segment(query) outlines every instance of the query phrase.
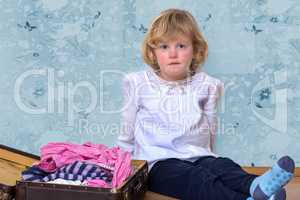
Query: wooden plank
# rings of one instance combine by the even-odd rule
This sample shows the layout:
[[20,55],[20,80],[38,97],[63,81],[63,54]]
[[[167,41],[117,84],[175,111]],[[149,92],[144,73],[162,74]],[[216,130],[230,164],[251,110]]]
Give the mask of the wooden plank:
[[12,186],[16,184],[16,180],[20,180],[21,176],[21,172],[26,169],[26,167],[22,165],[18,165],[18,164],[6,161],[7,160],[0,159],[0,183]]
[[21,154],[10,151],[6,149],[1,149],[0,147],[0,158],[6,160],[22,165],[29,167],[30,166],[34,163],[38,161],[38,159],[29,157]]
[[285,187],[287,191],[287,200],[299,200],[300,192],[300,177],[296,177]]
[[145,196],[144,200],[177,200],[177,199],[170,197],[158,194],[159,193],[150,192],[152,191],[147,191]]
[[[243,167],[243,169],[249,173],[259,175],[263,174],[265,172],[269,169],[271,168],[269,167]],[[300,177],[300,169],[298,166],[295,170],[295,177]]]

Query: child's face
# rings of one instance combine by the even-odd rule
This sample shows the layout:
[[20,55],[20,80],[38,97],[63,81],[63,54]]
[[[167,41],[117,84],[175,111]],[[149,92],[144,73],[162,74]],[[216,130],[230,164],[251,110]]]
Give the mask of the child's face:
[[187,77],[189,70],[193,57],[193,48],[191,40],[187,37],[178,37],[175,39],[158,43],[158,47],[154,49],[154,54],[160,69],[160,74],[161,78],[169,81],[173,81],[185,79]]

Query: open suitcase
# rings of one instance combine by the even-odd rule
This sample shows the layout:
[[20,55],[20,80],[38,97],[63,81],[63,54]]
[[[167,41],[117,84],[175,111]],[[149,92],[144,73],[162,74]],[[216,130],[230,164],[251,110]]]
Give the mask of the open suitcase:
[[[118,188],[111,189],[82,186],[66,185],[47,183],[42,183],[22,181],[20,180],[21,172],[39,159],[40,157],[20,151],[1,145],[0,148],[0,168],[1,166],[0,182],[2,183],[0,200],[10,200],[15,196],[15,200],[90,200],[142,200],[147,190],[148,167],[146,161],[137,160],[133,160],[132,163],[134,167],[134,173]],[[17,180],[16,186],[14,185]]]

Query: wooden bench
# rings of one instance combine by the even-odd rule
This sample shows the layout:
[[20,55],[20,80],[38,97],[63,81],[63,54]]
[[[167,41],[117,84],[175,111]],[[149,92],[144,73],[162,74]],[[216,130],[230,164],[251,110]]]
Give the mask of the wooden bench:
[[[16,182],[14,181],[20,178],[20,171],[23,171],[25,168],[25,166],[30,166],[33,162],[37,161],[36,159],[32,158],[29,157],[33,155],[28,156],[9,151],[0,148],[0,152],[1,158],[5,159],[6,160],[10,160],[19,161],[16,163],[4,163],[0,162],[0,175],[1,179],[7,183],[12,185]],[[287,190],[288,200],[298,200],[300,195],[300,168],[297,168],[295,172],[295,177],[292,182],[288,184],[286,188]],[[175,200],[177,199],[173,198],[165,196],[149,191],[148,191],[145,196],[144,200]],[[264,172],[270,168],[266,167],[244,167],[245,170],[250,173],[259,175],[264,173]],[[5,166],[8,164],[12,165],[9,167],[10,171],[5,170],[1,169],[4,165],[6,169],[7,168],[9,168]],[[17,164],[17,163],[21,163],[22,164]]]

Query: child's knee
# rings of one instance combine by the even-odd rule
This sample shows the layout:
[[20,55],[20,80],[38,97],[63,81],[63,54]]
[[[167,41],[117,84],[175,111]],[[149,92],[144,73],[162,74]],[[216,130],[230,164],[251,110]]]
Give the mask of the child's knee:
[[209,171],[208,169],[200,167],[197,167],[192,169],[189,174],[189,182],[192,184],[200,185],[209,182],[214,182],[217,178],[217,176]]

